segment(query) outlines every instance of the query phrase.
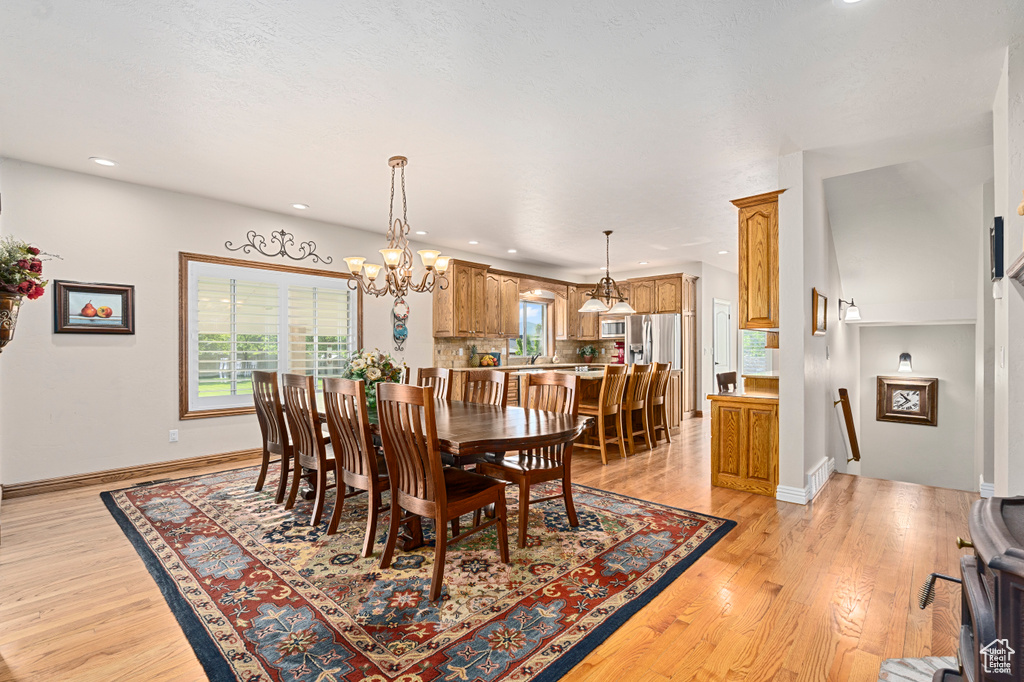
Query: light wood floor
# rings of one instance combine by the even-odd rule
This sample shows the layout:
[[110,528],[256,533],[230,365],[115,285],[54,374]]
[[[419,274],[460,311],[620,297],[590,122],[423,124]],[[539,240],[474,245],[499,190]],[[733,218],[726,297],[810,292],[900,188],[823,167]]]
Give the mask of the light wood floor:
[[[887,658],[954,654],[960,601],[952,586],[940,582],[935,604],[922,612],[916,606],[917,589],[931,571],[959,574],[955,536],[966,534],[968,509],[975,494],[836,474],[812,504],[804,507],[710,486],[708,421],[688,420],[672,445],[602,466],[596,453],[584,452],[573,459],[579,483],[736,520],[739,526],[585,659],[564,679],[633,682],[644,680],[876,680],[880,662]],[[0,680],[146,680],[203,680],[203,671],[148,572],[97,496],[103,488],[125,487],[126,483],[5,501],[0,564]]]

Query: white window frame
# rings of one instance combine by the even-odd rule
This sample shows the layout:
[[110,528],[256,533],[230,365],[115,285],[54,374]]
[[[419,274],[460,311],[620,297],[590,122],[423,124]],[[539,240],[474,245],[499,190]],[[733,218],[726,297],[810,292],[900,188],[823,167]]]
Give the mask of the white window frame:
[[278,371],[282,373],[281,365],[288,362],[288,286],[316,286],[350,291],[354,300],[354,307],[349,316],[349,335],[356,339],[356,350],[362,349],[362,291],[348,289],[349,274],[345,273],[187,253],[180,253],[179,261],[179,419],[205,418],[254,413],[255,409],[251,395],[221,396],[198,398],[198,280],[202,276],[271,283],[279,286],[279,318]]

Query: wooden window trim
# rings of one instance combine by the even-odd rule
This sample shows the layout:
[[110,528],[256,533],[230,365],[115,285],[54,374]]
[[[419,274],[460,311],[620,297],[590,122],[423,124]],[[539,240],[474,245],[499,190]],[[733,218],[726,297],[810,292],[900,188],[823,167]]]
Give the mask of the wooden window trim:
[[[255,406],[222,408],[207,410],[189,410],[188,363],[188,268],[190,263],[195,262],[215,264],[340,279],[351,279],[351,274],[342,272],[316,269],[276,263],[264,263],[239,259],[184,252],[179,253],[179,420],[201,419],[251,414],[255,413]],[[357,348],[363,349],[363,293],[361,289],[356,289],[357,300],[356,327]]]

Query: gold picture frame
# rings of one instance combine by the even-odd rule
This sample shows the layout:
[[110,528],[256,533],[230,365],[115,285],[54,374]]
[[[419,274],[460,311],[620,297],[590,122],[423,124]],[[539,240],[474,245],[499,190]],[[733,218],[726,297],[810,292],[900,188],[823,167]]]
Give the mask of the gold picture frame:
[[937,426],[938,378],[878,376],[876,394],[876,421],[882,421],[933,426]]
[[812,288],[812,335],[817,336],[822,336],[826,334],[827,328],[827,297],[820,293],[816,288]]

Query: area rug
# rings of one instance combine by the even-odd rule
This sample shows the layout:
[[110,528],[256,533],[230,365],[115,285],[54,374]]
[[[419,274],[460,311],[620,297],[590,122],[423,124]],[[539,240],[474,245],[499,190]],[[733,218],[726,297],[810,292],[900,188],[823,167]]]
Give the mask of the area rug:
[[[326,535],[327,515],[319,527],[308,526],[312,502],[299,502],[291,512],[274,503],[272,486],[253,492],[257,469],[253,467],[102,493],[104,502],[147,565],[211,680],[426,682],[437,680],[557,680],[662,590],[735,526],[735,522],[573,485],[580,527],[570,529],[563,505],[554,501],[531,506],[529,543],[525,550],[516,548],[516,488],[508,495],[511,566],[499,562],[494,527],[448,549],[443,595],[437,603],[427,601],[434,553],[432,523],[423,524],[428,546],[412,552],[397,551],[390,570],[378,569],[388,523],[385,513],[373,558],[360,557],[366,514],[363,497],[347,499],[339,534]],[[558,484],[548,484],[534,495],[557,493]]]
[[887,659],[881,666],[879,674],[879,682],[931,682],[936,671],[942,669],[948,669],[957,670],[958,666],[955,657],[926,657],[913,659]]

